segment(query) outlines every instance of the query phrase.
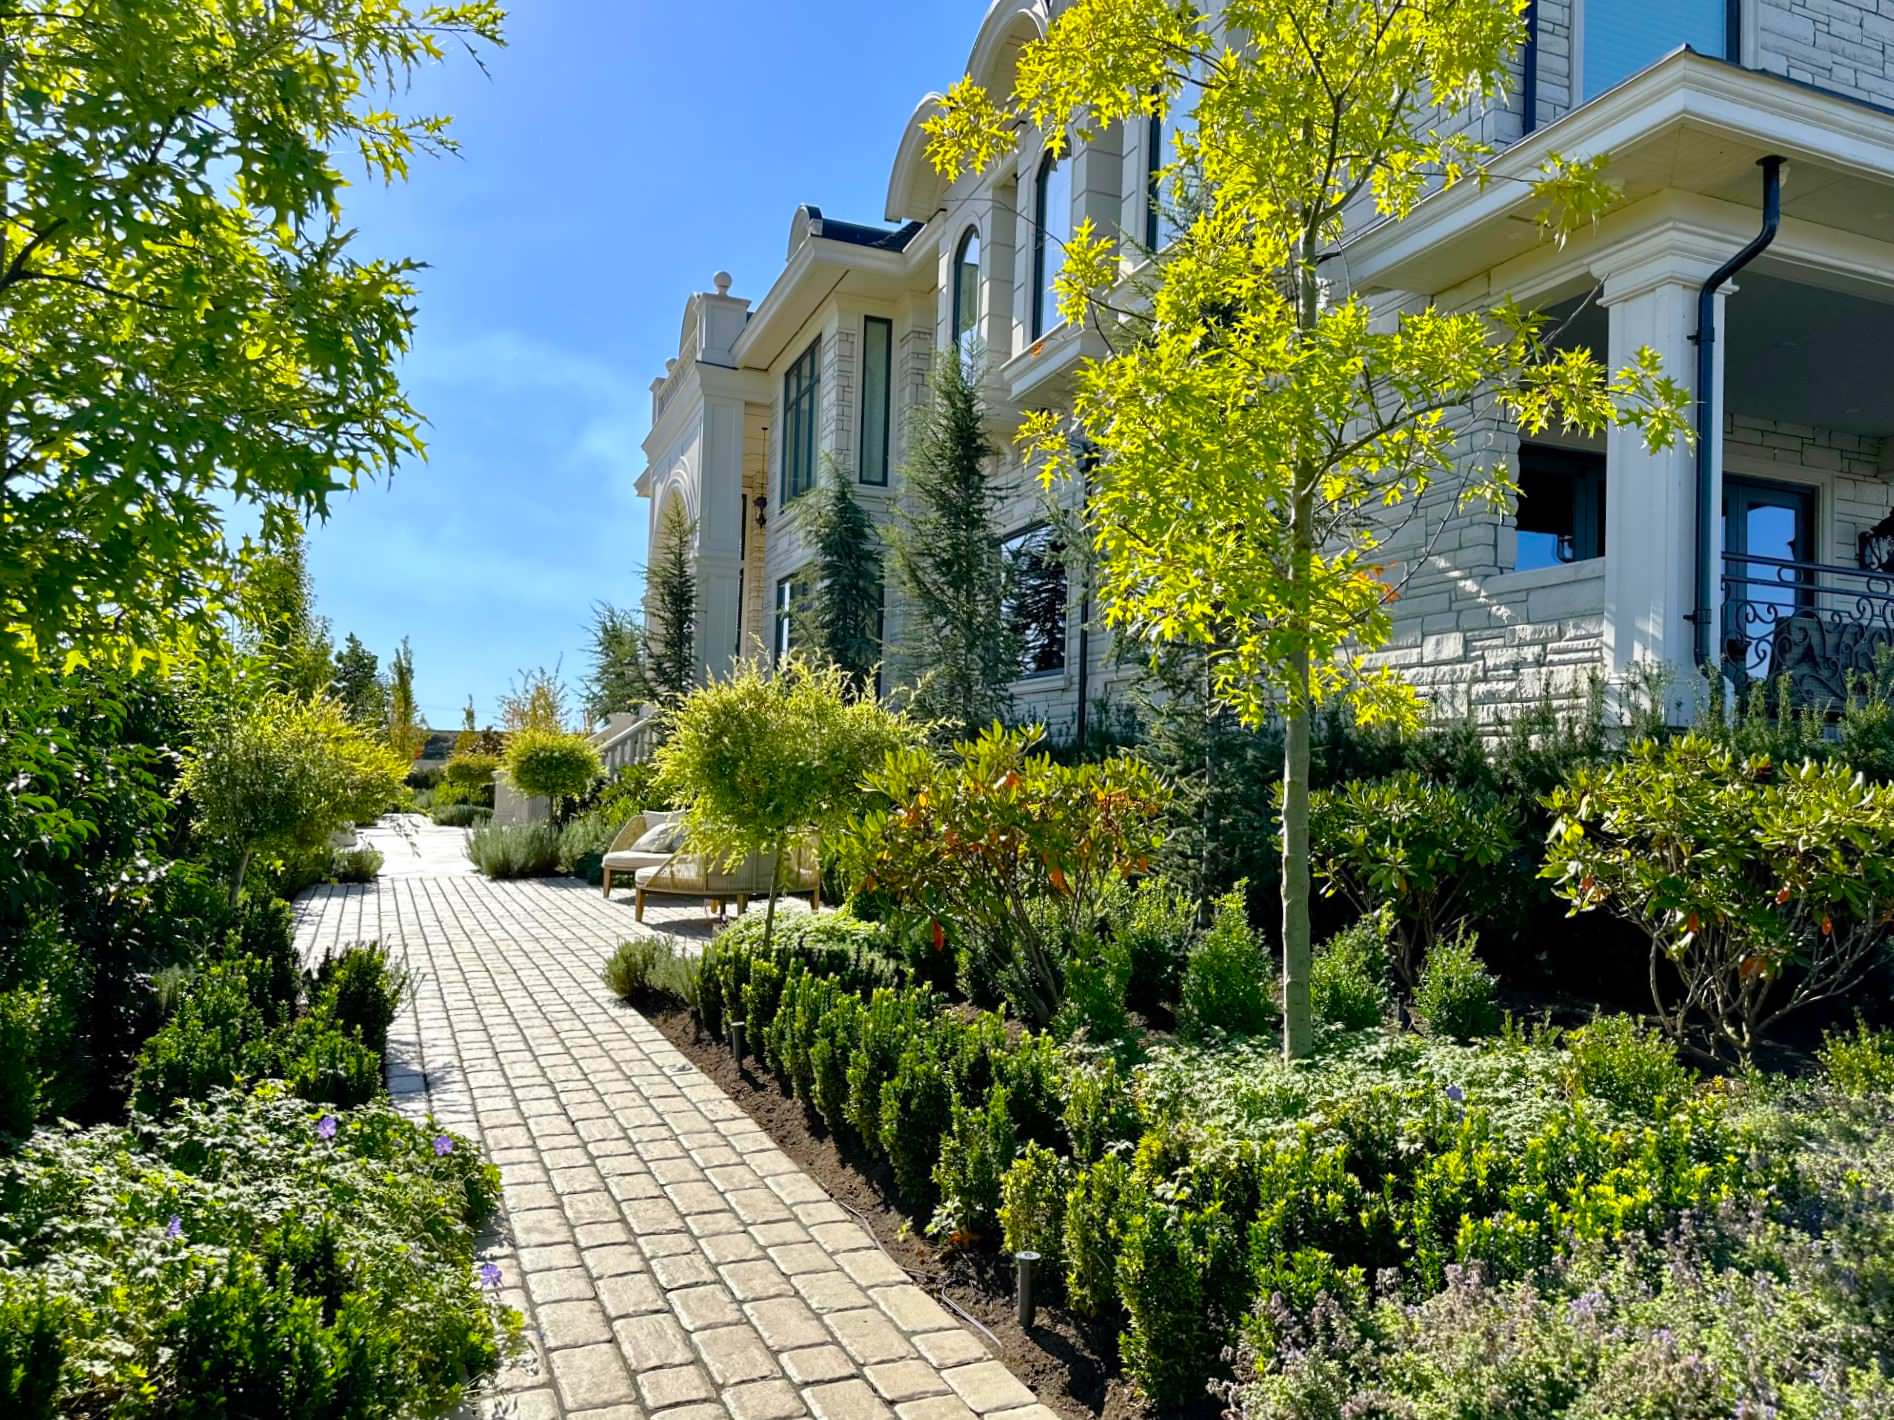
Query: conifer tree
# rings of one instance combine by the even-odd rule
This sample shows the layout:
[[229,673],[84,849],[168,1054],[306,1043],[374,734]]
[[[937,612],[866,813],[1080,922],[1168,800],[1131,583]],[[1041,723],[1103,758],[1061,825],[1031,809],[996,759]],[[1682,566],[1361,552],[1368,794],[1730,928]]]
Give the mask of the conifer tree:
[[419,755],[425,743],[426,729],[421,723],[414,687],[414,664],[409,639],[404,637],[399,649],[391,659],[387,690],[388,706],[387,739],[393,749],[410,761]]
[[981,399],[968,369],[952,351],[937,361],[930,400],[916,415],[910,456],[902,472],[908,500],[890,542],[904,616],[900,678],[911,689],[915,711],[954,738],[969,738],[1010,710],[1009,686],[1017,673],[1018,653],[1004,613],[1006,577],[995,519],[1004,491],[995,485],[988,468],[998,451],[987,433]]
[[842,671],[853,694],[872,692],[876,667],[881,655],[880,637],[883,596],[883,557],[874,525],[853,492],[840,465],[828,459],[825,478],[807,514],[806,533],[816,549],[816,579],[812,607],[802,631],[815,653]]
[[681,700],[696,685],[698,666],[696,639],[697,596],[695,572],[691,556],[696,524],[686,516],[680,502],[670,502],[662,519],[652,561],[647,570],[645,649],[645,677],[654,699],[666,706]]
[[351,632],[335,659],[334,692],[350,722],[360,727],[372,729],[384,725],[387,719],[386,688],[380,679],[378,657]]

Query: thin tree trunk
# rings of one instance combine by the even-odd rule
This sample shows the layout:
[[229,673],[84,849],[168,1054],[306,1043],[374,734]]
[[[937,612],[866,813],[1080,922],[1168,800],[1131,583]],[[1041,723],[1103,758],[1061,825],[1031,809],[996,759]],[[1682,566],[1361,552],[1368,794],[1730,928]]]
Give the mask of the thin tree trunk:
[[773,923],[779,891],[783,850],[783,840],[779,838],[774,851],[770,889],[767,903],[763,949],[765,953],[769,952],[773,934]]
[[230,895],[230,902],[233,909],[239,902],[243,882],[254,855],[254,850],[246,850],[241,856],[232,883]]
[[[1289,586],[1291,629],[1299,640],[1290,658],[1286,705],[1282,821],[1283,1052],[1288,1061],[1306,1057],[1314,1048],[1309,980],[1311,966],[1310,879],[1308,830],[1311,720],[1309,628],[1312,566],[1315,469],[1299,458],[1291,508]],[[1298,328],[1305,337],[1313,333],[1319,319],[1315,234],[1312,229],[1303,237],[1298,284]]]

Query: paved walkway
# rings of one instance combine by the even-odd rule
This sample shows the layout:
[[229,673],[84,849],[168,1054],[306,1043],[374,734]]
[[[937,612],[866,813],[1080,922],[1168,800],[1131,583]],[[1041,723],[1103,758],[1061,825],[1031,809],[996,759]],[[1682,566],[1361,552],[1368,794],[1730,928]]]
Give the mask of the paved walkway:
[[[480,1142],[504,1177],[505,1226],[490,1255],[501,1266],[503,1298],[525,1315],[531,1352],[507,1370],[480,1412],[498,1417],[691,1420],[852,1420],[896,1416],[903,1420],[1054,1420],[978,1338],[911,1280],[862,1228],[644,1018],[612,997],[598,977],[605,955],[635,929],[629,902],[565,878],[497,884],[463,870],[459,833],[410,820],[368,834],[388,860],[376,884],[320,887],[298,899],[299,944],[307,951],[377,939],[403,957],[415,980],[410,1005],[391,1033],[390,1087],[406,1110],[427,1112]],[[687,905],[665,910],[671,926],[702,911]]]

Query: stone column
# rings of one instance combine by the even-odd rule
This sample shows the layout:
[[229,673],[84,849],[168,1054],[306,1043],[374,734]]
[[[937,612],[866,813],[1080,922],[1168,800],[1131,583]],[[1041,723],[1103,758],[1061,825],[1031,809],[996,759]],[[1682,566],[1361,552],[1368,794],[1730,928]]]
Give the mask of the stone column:
[[704,402],[695,563],[698,593],[697,650],[705,676],[724,675],[739,652],[740,621],[739,588],[745,508],[743,483],[744,409],[742,398],[706,392]]
[[[1681,438],[1668,450],[1651,453],[1637,428],[1612,428],[1607,439],[1605,660],[1612,694],[1618,709],[1638,676],[1660,667],[1667,678],[1663,699],[1671,723],[1687,723],[1696,713],[1701,684],[1696,674],[1695,633],[1690,618],[1695,604],[1696,470],[1694,446]],[[1666,227],[1618,250],[1593,269],[1605,281],[1601,301],[1609,313],[1609,366],[1614,371],[1630,363],[1639,349],[1648,346],[1661,358],[1663,374],[1695,392],[1697,292],[1732,248],[1717,236]],[[1712,585],[1720,601],[1721,515],[1721,428],[1712,432]],[[1721,340],[1713,380],[1722,387]],[[1719,331],[1722,305],[1727,288],[1717,296]]]

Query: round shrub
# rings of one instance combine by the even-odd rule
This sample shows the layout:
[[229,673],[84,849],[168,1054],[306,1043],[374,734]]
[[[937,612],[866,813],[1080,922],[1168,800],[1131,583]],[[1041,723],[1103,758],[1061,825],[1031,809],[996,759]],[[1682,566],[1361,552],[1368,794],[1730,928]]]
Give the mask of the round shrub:
[[1010,1254],[1032,1250],[1042,1258],[1042,1275],[1051,1283],[1061,1276],[1063,1241],[1063,1219],[1068,1178],[1065,1162],[1049,1149],[1037,1143],[1027,1143],[1002,1178],[999,1214],[1004,1250]]
[[603,773],[603,767],[596,748],[586,736],[545,729],[527,729],[515,732],[509,741],[503,767],[509,779],[521,793],[531,797],[546,797],[555,801],[584,794]]
[[1197,901],[1187,892],[1159,875],[1141,880],[1131,892],[1115,930],[1115,939],[1129,955],[1131,1003],[1144,1007],[1176,1000],[1186,962],[1199,934]]
[[1494,1033],[1498,1027],[1497,979],[1483,967],[1476,954],[1477,934],[1460,932],[1454,938],[1437,943],[1423,965],[1413,998],[1414,1014],[1427,1033],[1464,1042]]
[[1846,1094],[1861,1097],[1894,1092],[1894,1030],[1871,1030],[1858,1018],[1853,1033],[1832,1032],[1825,1039],[1818,1055],[1829,1083]]
[[476,790],[490,788],[494,774],[501,768],[498,756],[476,752],[454,754],[447,762],[441,772],[441,777],[447,783],[460,788]]
[[1689,1093],[1697,1076],[1679,1061],[1674,1044],[1625,1015],[1601,1016],[1567,1036],[1568,1078],[1571,1087],[1642,1116],[1652,1113],[1660,1100],[1679,1101]]
[[1312,1008],[1317,1018],[1352,1030],[1371,1027],[1381,1024],[1388,1007],[1388,936],[1391,914],[1385,911],[1363,918],[1321,945],[1314,954],[1310,980]]
[[385,1055],[389,1028],[397,1014],[408,984],[406,972],[390,963],[386,951],[377,943],[355,945],[323,958],[314,975],[313,992],[317,1011],[329,1014],[340,1027],[351,1033],[378,1057]]
[[1241,883],[1218,901],[1212,925],[1191,953],[1185,969],[1177,1013],[1179,1032],[1195,1038],[1217,1031],[1240,1035],[1263,1034],[1275,1023],[1273,958],[1265,941],[1248,923],[1244,902],[1246,885]]

